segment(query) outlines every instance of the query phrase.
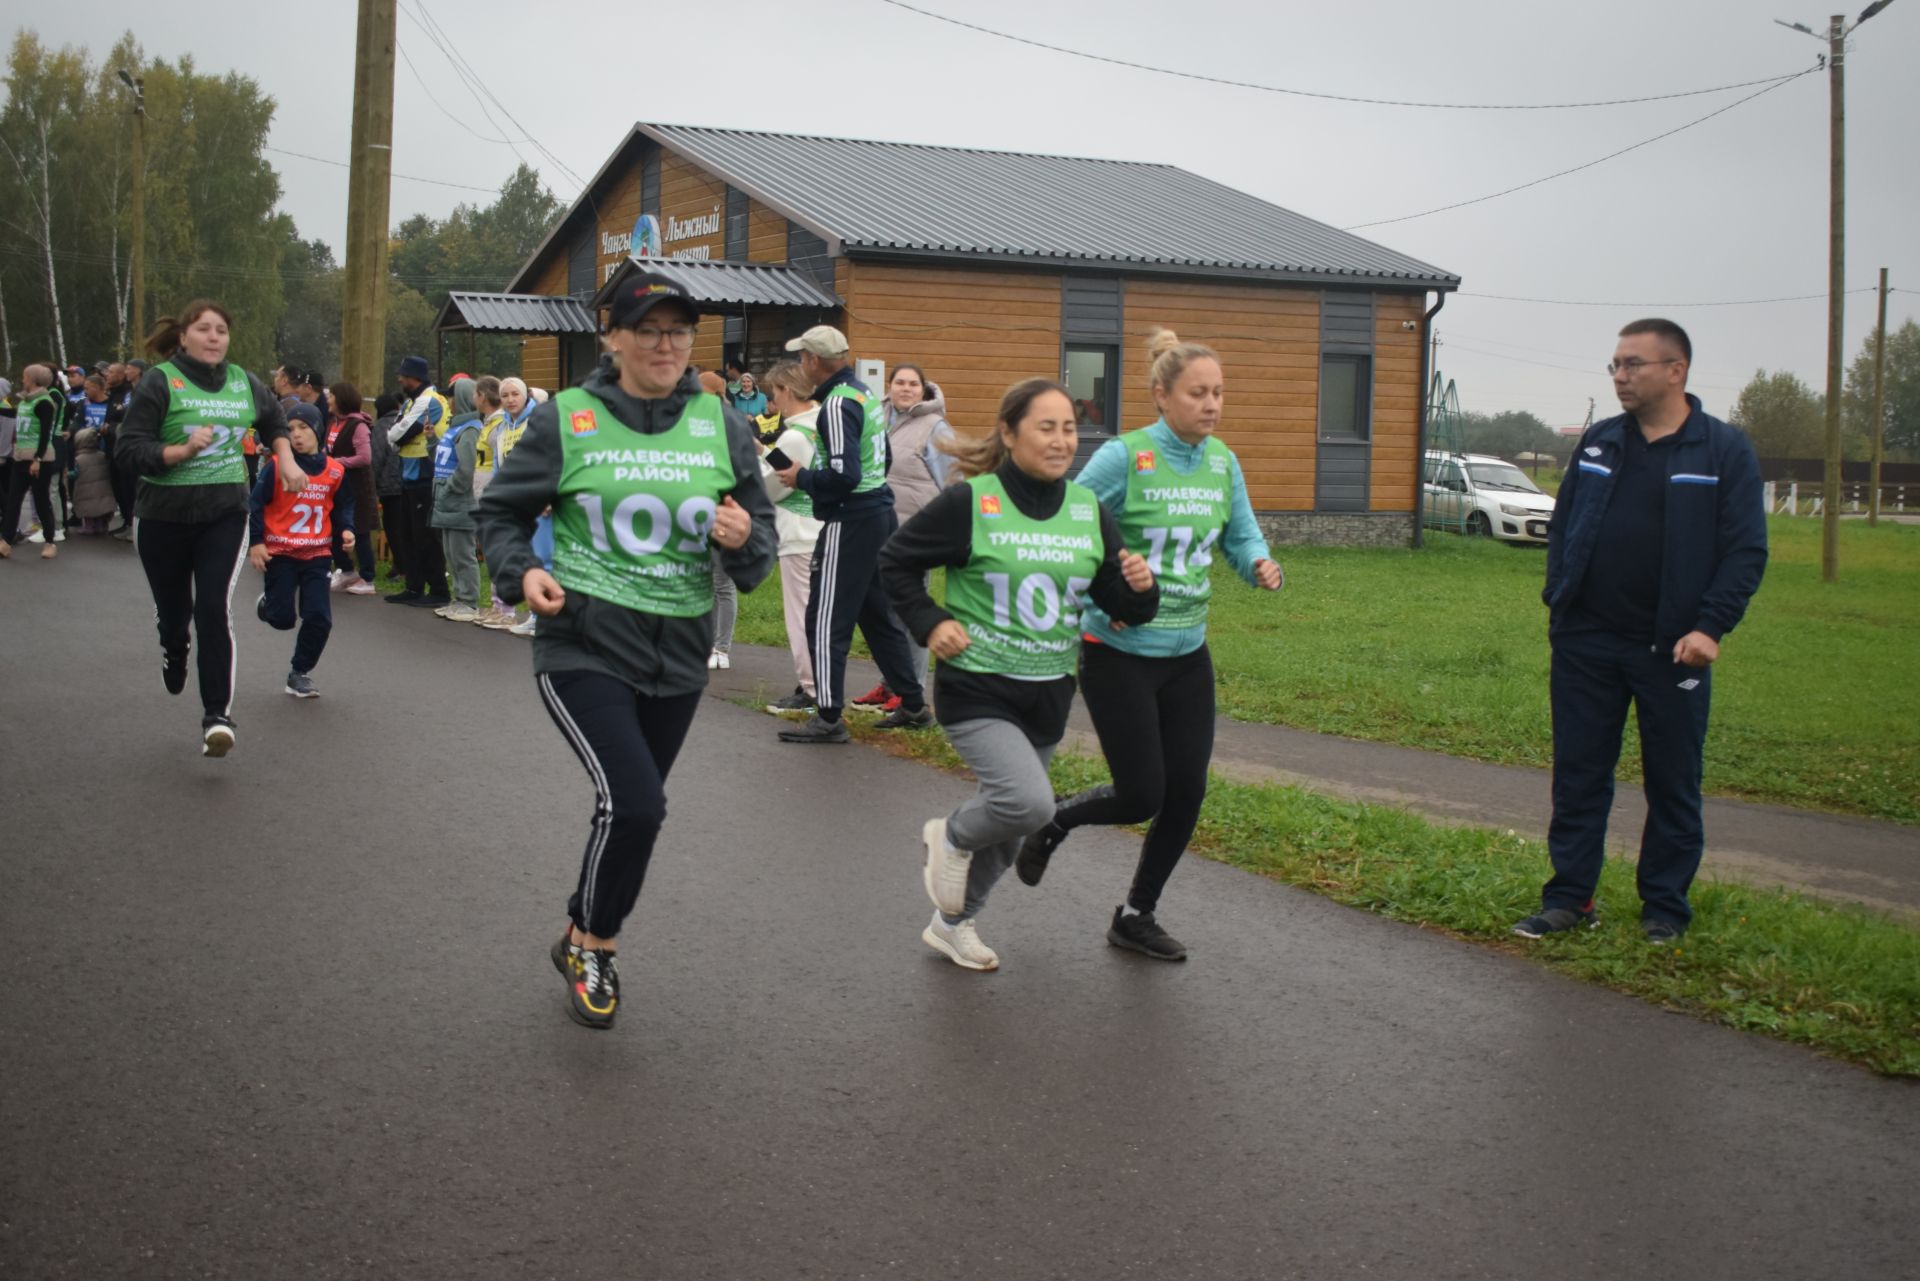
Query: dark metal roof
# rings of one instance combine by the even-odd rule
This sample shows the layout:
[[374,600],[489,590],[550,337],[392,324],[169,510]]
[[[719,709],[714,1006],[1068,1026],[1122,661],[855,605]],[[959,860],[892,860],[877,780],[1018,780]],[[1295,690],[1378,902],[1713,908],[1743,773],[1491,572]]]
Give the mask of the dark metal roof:
[[784,265],[661,258],[627,258],[591,303],[596,308],[603,306],[634,271],[643,270],[664,276],[685,290],[704,310],[742,306],[786,306],[831,310],[839,307],[842,301],[794,269]]
[[1198,175],[1167,165],[641,123],[635,129],[839,244],[849,253],[964,257],[1319,281],[1452,289],[1460,283],[1454,274]]
[[598,327],[592,314],[573,298],[501,293],[451,292],[436,321],[434,329],[523,334],[593,334]]

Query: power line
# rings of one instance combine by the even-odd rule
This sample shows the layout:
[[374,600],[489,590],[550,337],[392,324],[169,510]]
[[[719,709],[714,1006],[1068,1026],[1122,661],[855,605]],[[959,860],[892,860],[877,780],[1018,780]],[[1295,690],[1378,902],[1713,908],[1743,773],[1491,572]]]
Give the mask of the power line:
[[[403,7],[398,11],[404,14],[425,34],[427,38],[437,49],[472,97],[482,114],[495,129],[500,129],[499,124],[488,111],[485,103],[474,89],[470,79],[463,75],[454,54],[442,40],[434,28],[429,26],[417,15]],[[486,138],[470,127],[461,122],[468,132],[483,140],[507,145],[523,165],[527,163],[526,158],[512,139],[505,136],[493,139]],[[407,60],[410,68],[414,68],[410,56]],[[440,110],[452,116],[443,105]],[[401,50],[404,55],[404,47],[397,45]],[[436,99],[435,105],[440,106]],[[416,76],[419,70],[415,69]]]
[[1403,222],[1486,202],[1586,170],[1690,129],[1822,68],[1815,66],[1772,82],[1757,91],[1698,118],[1585,163],[1486,195],[1441,206],[1420,212],[1347,226],[1341,230],[1350,231]]
[[[480,141],[511,146],[511,140],[503,137],[489,137],[480,133],[445,106],[427,86],[426,78],[412,61],[405,45],[396,41],[395,48],[414,75],[416,85],[442,114]],[[412,14],[406,15],[412,20]]]
[[[1616,308],[1659,308],[1749,306],[1823,299],[1829,297],[1826,293],[1805,295],[1726,300],[1675,302],[1569,300],[1457,292],[1456,297],[1545,305]],[[1850,294],[1877,292],[1876,285],[1844,292]]]
[[[470,191],[478,191],[493,195],[499,194],[497,189],[489,188],[422,177],[395,172],[392,177],[420,183]],[[335,160],[263,144],[262,150],[336,167],[351,169],[351,163]]]
[[1759,85],[1783,83],[1804,72],[1691,90],[1618,99],[1544,103],[1455,103],[1397,100],[1322,92],[1236,80],[1141,63],[1057,45],[968,22],[897,0],[880,0],[886,4],[934,20],[1023,45],[1091,61],[1212,84],[1315,99],[1392,107],[1476,111],[1585,109],[1661,101],[1711,94]]

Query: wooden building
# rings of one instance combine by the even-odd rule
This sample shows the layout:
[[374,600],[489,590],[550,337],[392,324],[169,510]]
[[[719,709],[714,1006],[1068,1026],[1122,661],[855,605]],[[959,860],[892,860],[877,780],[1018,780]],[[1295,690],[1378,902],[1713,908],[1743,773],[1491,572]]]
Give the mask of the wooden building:
[[956,429],[986,431],[1005,388],[1035,374],[1062,379],[1080,407],[1087,444],[1155,418],[1146,373],[1146,335],[1161,324],[1221,352],[1228,386],[1223,437],[1241,457],[1254,505],[1279,541],[1408,543],[1416,533],[1428,320],[1458,276],[1172,166],[638,123],[502,295],[455,295],[441,321],[455,329],[485,311],[485,329],[525,333],[523,375],[535,386],[557,387],[582,377],[595,357],[596,299],[639,261],[679,275],[707,313],[693,359],[705,368],[739,356],[758,371],[780,356],[785,339],[823,320],[847,332],[856,361],[921,364],[941,387]]

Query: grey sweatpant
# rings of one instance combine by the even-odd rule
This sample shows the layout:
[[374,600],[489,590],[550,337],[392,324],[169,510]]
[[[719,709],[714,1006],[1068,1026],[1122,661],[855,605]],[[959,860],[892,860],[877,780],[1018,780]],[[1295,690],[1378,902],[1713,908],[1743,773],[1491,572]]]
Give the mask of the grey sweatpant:
[[452,600],[456,603],[478,608],[480,579],[476,548],[476,533],[471,530],[440,529],[439,532],[452,584]]
[[729,654],[732,646],[738,610],[738,598],[736,586],[721,565],[717,549],[712,556],[712,580],[715,603],[713,614],[713,632],[712,649],[718,653]]
[[1055,801],[1046,767],[1058,743],[1036,748],[1020,727],[1004,719],[980,718],[946,726],[947,736],[977,778],[978,791],[948,817],[947,838],[954,848],[972,852],[964,913],[949,924],[978,915],[995,884],[1013,864],[1025,837],[1043,827],[1054,814]]

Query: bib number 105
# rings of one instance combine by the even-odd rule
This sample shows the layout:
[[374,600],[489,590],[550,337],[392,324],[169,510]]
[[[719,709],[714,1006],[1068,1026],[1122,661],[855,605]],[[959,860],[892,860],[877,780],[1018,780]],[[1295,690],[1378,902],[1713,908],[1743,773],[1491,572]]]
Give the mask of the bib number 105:
[[708,549],[708,536],[717,514],[717,504],[710,498],[698,496],[686,499],[671,514],[666,503],[654,494],[642,492],[628,495],[615,504],[610,514],[606,512],[602,495],[587,493],[574,495],[587,518],[593,544],[600,552],[612,552],[609,531],[624,553],[635,558],[653,556],[664,550],[676,531],[684,535],[675,542],[675,551],[682,553],[705,553]]
[[1015,612],[1024,628],[1036,633],[1047,633],[1064,622],[1069,627],[1078,626],[1081,603],[1092,579],[1074,576],[1067,580],[1064,601],[1053,576],[1042,573],[1027,575],[1015,589],[1010,575],[1003,573],[986,573],[982,577],[992,593],[994,621],[999,628],[1012,628]]
[[1163,561],[1170,542],[1172,553],[1171,574],[1176,577],[1184,576],[1188,571],[1203,572],[1212,562],[1211,552],[1221,532],[1220,528],[1211,529],[1195,543],[1193,529],[1188,526],[1149,528],[1143,531],[1149,547],[1145,558],[1156,577],[1170,571],[1163,569]]

